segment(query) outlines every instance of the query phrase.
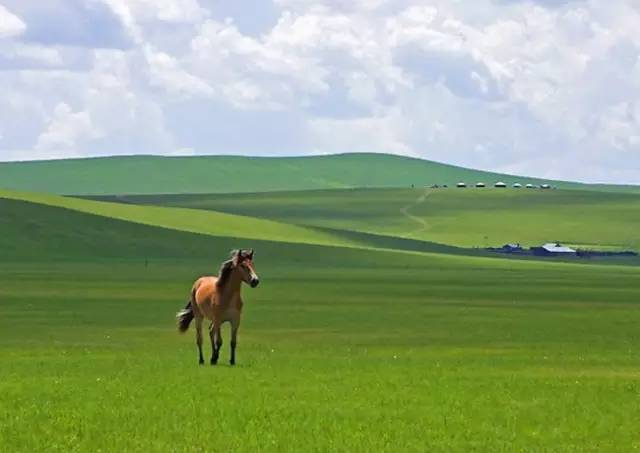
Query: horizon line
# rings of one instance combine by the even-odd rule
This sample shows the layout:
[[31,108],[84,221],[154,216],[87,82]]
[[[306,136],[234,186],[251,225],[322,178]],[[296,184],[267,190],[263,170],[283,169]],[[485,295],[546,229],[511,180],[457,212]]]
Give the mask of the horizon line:
[[19,160],[0,160],[0,165],[11,164],[39,164],[61,162],[89,160],[112,159],[141,158],[182,159],[203,158],[240,158],[263,159],[296,159],[319,158],[356,155],[387,156],[437,164],[472,171],[485,172],[508,177],[525,178],[544,181],[597,186],[640,187],[640,183],[633,183],[589,182],[551,178],[536,176],[525,176],[493,170],[486,170],[419,157],[389,152],[357,151],[349,151],[345,152],[304,154],[283,155],[225,154],[159,154],[143,153],[66,157],[60,157]]

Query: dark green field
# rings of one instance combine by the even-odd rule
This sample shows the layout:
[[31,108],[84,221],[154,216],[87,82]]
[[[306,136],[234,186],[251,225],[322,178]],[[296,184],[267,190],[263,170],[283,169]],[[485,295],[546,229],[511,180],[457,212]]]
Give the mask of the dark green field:
[[[451,246],[467,246],[487,236],[496,242],[549,240],[553,230],[567,240],[614,248],[638,245],[636,195],[575,191],[526,192],[502,191],[436,192],[388,189],[267,194],[131,197],[110,198],[124,204],[3,191],[0,195],[0,451],[13,452],[52,451],[501,451],[632,451],[640,449],[637,422],[640,418],[640,309],[640,266],[545,260],[509,260]],[[231,248],[254,247],[261,287],[243,290],[246,306],[239,338],[237,367],[228,366],[228,329],[220,366],[198,366],[193,330],[180,337],[173,316],[184,305],[194,278],[215,272]]]

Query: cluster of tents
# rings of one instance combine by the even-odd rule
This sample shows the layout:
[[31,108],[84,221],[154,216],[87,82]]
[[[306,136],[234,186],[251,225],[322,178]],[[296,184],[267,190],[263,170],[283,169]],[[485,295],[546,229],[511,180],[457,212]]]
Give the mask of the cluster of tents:
[[[513,183],[511,187],[516,188],[520,188],[524,187],[528,189],[534,189],[538,188],[543,189],[551,189],[552,187],[548,184],[535,185],[530,183],[523,186],[521,183],[515,182],[517,183]],[[508,187],[506,183],[500,181],[492,185],[497,188],[506,188]],[[464,182],[458,182],[456,185],[457,188],[466,188],[467,184]],[[477,182],[475,185],[476,188],[482,188],[486,187],[486,184],[482,182]],[[431,186],[431,188],[447,188],[447,185],[435,185]]]

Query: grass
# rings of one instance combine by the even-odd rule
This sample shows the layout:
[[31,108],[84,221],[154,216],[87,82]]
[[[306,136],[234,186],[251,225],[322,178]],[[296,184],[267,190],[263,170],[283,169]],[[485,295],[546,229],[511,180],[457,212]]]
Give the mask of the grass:
[[301,157],[242,157],[220,156],[180,157],[136,156],[51,161],[0,163],[0,188],[8,189],[66,194],[102,195],[111,194],[204,193],[256,192],[290,190],[331,189],[362,187],[417,187],[435,184],[454,184],[461,180],[473,183],[480,180],[489,183],[501,180],[509,184],[515,182],[540,184],[546,182],[565,188],[591,188],[595,190],[632,191],[638,192],[638,188],[630,186],[592,185],[564,182],[554,182],[533,178],[518,177],[463,168],[420,159],[380,154],[342,154],[340,155]]
[[130,205],[118,203],[110,203],[63,197],[54,195],[0,191],[0,196],[8,200],[24,201],[47,206],[69,209],[69,210],[147,225],[156,226],[174,230],[211,235],[263,240],[295,242],[330,245],[355,246],[359,245],[356,240],[345,239],[319,229],[309,228],[266,220],[215,212],[188,209]]
[[[638,367],[640,270],[634,267],[582,265],[347,248],[187,233],[15,200],[3,200],[0,228],[0,282],[0,446],[3,451],[196,451],[224,449],[234,451],[532,451],[629,451],[640,448],[636,422],[640,417],[640,371]],[[198,367],[193,332],[179,337],[173,324],[173,313],[183,305],[194,277],[215,270],[228,249],[255,246],[262,286],[244,290],[246,309],[239,339],[237,368],[228,367],[228,329],[222,365]]]
[[590,248],[617,250],[622,249],[640,250],[640,236],[636,230],[640,220],[640,197],[634,194],[568,190],[462,189],[435,190],[415,189],[363,189],[359,190],[292,192],[255,194],[181,195],[132,196],[112,198],[118,201],[213,210],[274,220],[286,223],[344,229],[428,241],[462,247],[500,246],[508,242],[519,242],[530,247],[555,240]]
[[[425,241],[346,230],[317,227],[307,227],[255,218],[205,210],[151,206],[142,206],[71,198],[54,195],[8,191],[0,191],[0,205],[5,205],[5,215],[0,220],[8,230],[19,232],[22,227],[36,236],[35,232],[47,230],[49,220],[46,212],[56,212],[56,208],[63,208],[74,213],[67,213],[67,217],[74,220],[64,220],[65,226],[61,231],[65,231],[67,236],[77,234],[84,226],[84,221],[95,216],[102,216],[110,221],[116,220],[211,236],[268,241],[360,248],[390,249],[419,252],[460,254],[467,255],[482,255],[482,253]],[[7,248],[20,249],[21,245],[8,242]],[[75,213],[90,214],[94,216],[79,216],[75,219]],[[22,219],[29,219],[28,225],[21,225]],[[111,234],[108,225],[105,230],[106,234]],[[42,247],[49,247],[53,244],[44,243]],[[41,210],[45,206],[52,209]],[[53,246],[61,242],[55,241]]]

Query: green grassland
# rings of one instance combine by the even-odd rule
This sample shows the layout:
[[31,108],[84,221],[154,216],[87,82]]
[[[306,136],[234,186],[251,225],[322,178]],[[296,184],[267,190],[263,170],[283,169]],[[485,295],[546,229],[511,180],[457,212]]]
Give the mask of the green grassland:
[[556,241],[588,248],[616,250],[625,249],[640,250],[640,198],[637,194],[568,190],[483,189],[357,189],[250,194],[122,196],[110,198],[115,201],[212,210],[299,225],[327,227],[422,240],[462,247],[476,247],[499,246],[508,242],[517,242],[530,246]]
[[[293,225],[328,218],[332,227],[377,225],[392,233],[405,228],[373,200],[384,198],[383,193],[360,192],[362,206],[336,192],[333,207],[322,205],[326,193],[312,193],[306,214],[292,207],[292,199],[269,202],[255,194],[229,204],[247,209],[239,214],[208,196],[189,208],[134,206],[3,191],[0,208],[0,451],[371,451],[629,451],[640,448],[637,421],[640,417],[639,321],[640,268],[511,260],[414,251],[380,250],[371,236],[357,236],[350,242],[340,232]],[[184,305],[192,280],[204,273],[213,273],[232,247],[255,247],[261,287],[243,290],[246,306],[238,346],[238,367],[227,366],[227,337],[221,366],[198,367],[193,332],[178,336],[172,315]],[[390,200],[415,200],[417,192],[388,192]],[[448,213],[459,219],[465,210]],[[196,211],[203,207],[220,212]]]
[[[218,236],[258,240],[364,248],[389,249],[422,252],[434,252],[456,254],[476,255],[480,253],[431,242],[348,230],[315,227],[303,227],[291,224],[206,210],[152,206],[144,206],[88,200],[52,195],[26,192],[4,191],[0,190],[0,199],[19,201],[44,206],[63,208],[70,211],[92,214],[103,217],[187,232]],[[16,229],[14,220],[22,215],[8,210],[0,220],[8,230]]]
[[0,163],[0,188],[17,190],[80,195],[186,193],[221,193],[350,188],[359,187],[405,187],[439,184],[454,184],[461,180],[471,184],[481,180],[488,184],[501,180],[509,184],[515,182],[539,184],[545,182],[565,188],[639,192],[635,186],[590,185],[518,177],[463,168],[420,159],[381,154],[342,154],[338,155],[303,157],[249,157],[219,156],[181,157],[135,156],[29,162],[12,162]]

